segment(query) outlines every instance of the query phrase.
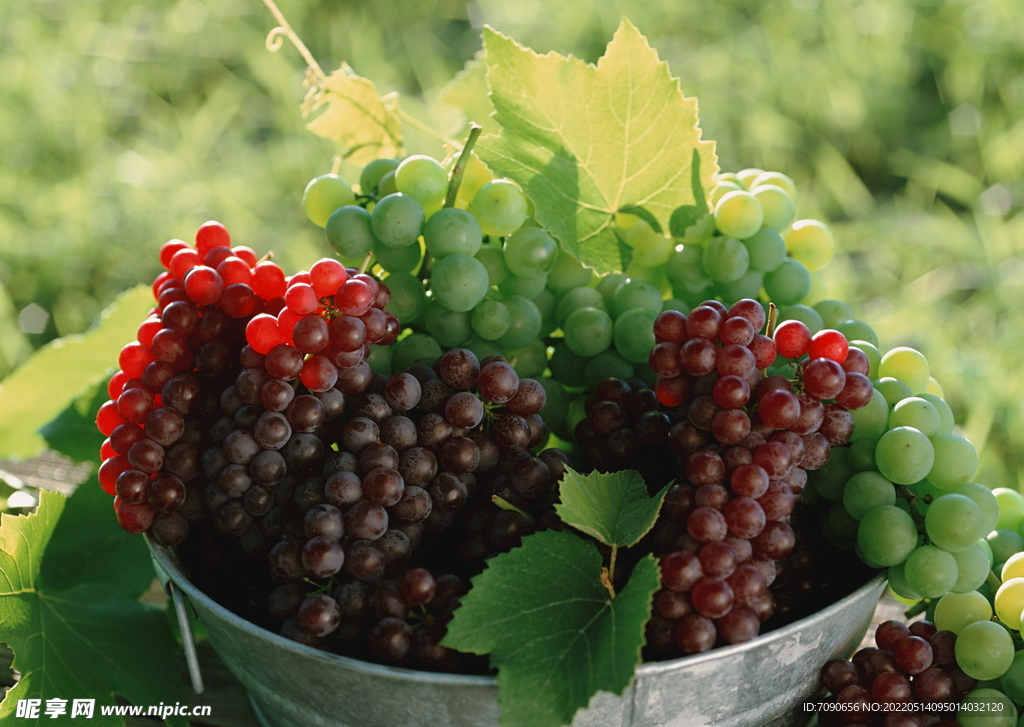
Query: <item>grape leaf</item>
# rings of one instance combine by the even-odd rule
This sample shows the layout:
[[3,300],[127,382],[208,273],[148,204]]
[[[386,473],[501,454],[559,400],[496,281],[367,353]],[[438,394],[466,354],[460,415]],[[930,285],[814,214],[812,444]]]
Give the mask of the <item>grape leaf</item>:
[[650,554],[638,563],[625,587],[613,598],[601,582],[602,558],[594,543],[563,531],[544,531],[524,538],[522,546],[492,559],[484,572],[472,579],[472,588],[455,614],[443,643],[458,650],[490,655],[491,665],[498,669],[500,719],[503,727],[556,727],[570,723],[577,710],[586,706],[598,690],[622,695],[638,665],[653,593],[659,588],[658,566]]
[[34,353],[32,357],[0,383],[0,457],[27,458],[38,455],[46,446],[38,430],[64,410],[72,399],[80,394],[85,387],[105,376],[109,370],[116,367],[121,348],[134,339],[137,328],[153,305],[152,293],[149,287],[140,285],[121,294],[100,316],[96,324],[83,334],[68,336],[51,342]]
[[612,473],[593,472],[584,476],[566,466],[566,474],[559,487],[561,502],[555,505],[556,512],[564,522],[596,538],[607,545],[626,547],[635,545],[653,526],[670,483],[652,498],[647,487],[641,475],[633,469]]
[[[535,203],[537,220],[558,238],[565,250],[600,273],[624,270],[624,260],[612,229],[614,213],[626,207],[639,205],[650,211],[666,231],[673,211],[684,205],[706,205],[701,190],[711,188],[718,169],[714,141],[701,141],[696,99],[683,97],[680,85],[634,25],[624,19],[596,66],[552,52],[542,56],[490,28],[483,29],[487,79],[501,134],[482,138],[477,147],[481,158],[496,171],[518,182]],[[694,152],[699,160],[700,191],[693,182]]]
[[[59,532],[58,521],[66,507],[63,495],[42,490],[37,511],[27,516],[0,515],[0,634],[16,654],[12,666],[21,673],[21,679],[0,704],[0,723],[15,716],[18,699],[41,699],[43,705],[38,719],[23,719],[24,724],[54,724],[44,713],[46,699],[68,699],[68,711],[59,722],[70,721],[71,699],[97,699],[92,725],[124,725],[122,717],[100,715],[100,706],[114,705],[116,693],[139,705],[186,701],[175,647],[163,610],[137,603],[128,592],[104,583],[81,583],[63,591],[52,588],[46,573]],[[184,727],[188,720],[179,716],[168,721]]]
[[306,125],[309,129],[320,136],[337,142],[342,148],[341,156],[354,164],[362,165],[381,157],[395,157],[401,154],[401,124],[399,119],[397,95],[379,96],[372,81],[357,75],[348,64],[343,63],[341,67],[325,79],[322,92],[315,100],[312,111],[326,107],[321,114]]
[[95,422],[99,407],[107,401],[106,379],[96,382],[71,402],[65,410],[39,430],[49,448],[59,452],[77,462],[92,462],[98,467],[100,463],[99,450],[104,440],[104,436],[98,429]]
[[464,113],[467,122],[475,122],[481,126],[484,134],[496,134],[501,130],[493,117],[494,109],[489,99],[486,78],[486,67],[480,52],[466,62],[464,68],[440,90],[437,99],[437,105],[459,108]]

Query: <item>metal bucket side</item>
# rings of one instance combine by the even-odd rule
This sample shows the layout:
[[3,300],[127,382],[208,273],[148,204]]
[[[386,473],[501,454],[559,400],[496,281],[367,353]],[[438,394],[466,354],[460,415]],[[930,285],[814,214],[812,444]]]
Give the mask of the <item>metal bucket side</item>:
[[[149,540],[155,564],[186,594],[218,654],[246,688],[260,721],[267,727],[498,727],[497,685],[492,677],[442,674],[389,667],[324,652],[281,637],[238,617],[198,590],[185,575],[174,552]],[[849,654],[863,636],[886,581],[881,573],[852,594],[813,615],[744,644],[725,647],[701,655],[641,665],[634,680],[621,697],[601,692],[578,714],[571,727],[791,727],[806,722],[798,707],[815,691],[819,666],[836,655]]]

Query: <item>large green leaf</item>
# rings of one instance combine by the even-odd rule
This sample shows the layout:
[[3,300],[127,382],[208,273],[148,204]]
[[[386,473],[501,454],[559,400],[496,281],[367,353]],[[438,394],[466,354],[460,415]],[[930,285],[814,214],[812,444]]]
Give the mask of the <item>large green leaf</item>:
[[639,662],[652,596],[660,584],[655,558],[648,555],[637,564],[627,584],[613,599],[601,581],[602,559],[594,543],[567,532],[543,531],[523,539],[522,546],[489,561],[487,569],[472,580],[472,588],[451,622],[444,644],[463,651],[490,655],[491,665],[498,668],[500,718],[503,727],[556,727],[570,723],[577,710],[585,706],[599,690],[621,695],[631,680]]
[[691,174],[698,158],[700,187],[710,190],[718,167],[713,141],[701,141],[696,99],[684,97],[678,82],[635,26],[624,19],[596,66],[552,52],[542,56],[492,29],[484,28],[484,44],[487,78],[501,134],[482,138],[477,147],[481,158],[500,173],[519,182],[536,205],[536,218],[560,240],[563,248],[600,273],[623,270],[625,261],[611,226],[616,212],[631,206],[645,207],[666,231],[673,211],[682,206],[707,206]]
[[137,328],[153,305],[152,294],[148,286],[140,285],[124,293],[102,313],[98,322],[88,332],[55,340],[40,349],[24,364],[0,382],[0,457],[27,458],[37,455],[45,448],[45,442],[37,431],[63,411],[71,400],[117,365],[119,350],[134,339]]
[[593,472],[584,476],[567,467],[565,476],[559,487],[560,501],[554,508],[562,521],[596,538],[607,545],[626,547],[634,545],[653,527],[669,484],[652,498],[642,477],[636,470],[607,473]]
[[[0,705],[0,723],[15,717],[18,700],[39,699],[42,703],[38,719],[19,719],[19,725],[78,724],[70,716],[71,699],[91,698],[97,700],[92,725],[123,726],[123,717],[101,715],[99,707],[114,705],[117,694],[140,706],[186,701],[180,677],[177,650],[162,610],[137,603],[133,594],[104,583],[80,583],[66,590],[54,590],[42,563],[44,551],[47,561],[60,556],[53,550],[62,530],[58,525],[66,500],[57,493],[42,491],[38,511],[27,516],[0,515],[0,635],[15,653],[13,666],[22,676]],[[56,719],[46,717],[44,711],[47,699],[68,699],[66,714]],[[186,725],[185,718],[172,718],[172,724]]]
[[105,377],[87,388],[82,394],[77,397],[54,419],[40,428],[39,432],[49,448],[61,453],[77,462],[91,462],[98,467],[100,463],[99,451],[105,438],[96,425],[96,416],[101,405],[108,400]]

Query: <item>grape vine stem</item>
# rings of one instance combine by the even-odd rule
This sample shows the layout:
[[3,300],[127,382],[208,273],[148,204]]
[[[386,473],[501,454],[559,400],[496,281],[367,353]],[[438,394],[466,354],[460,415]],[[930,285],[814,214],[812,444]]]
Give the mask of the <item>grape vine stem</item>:
[[474,122],[471,122],[468,137],[460,155],[453,167],[445,201],[444,207],[449,208],[455,205],[457,194],[463,178],[466,167],[470,160],[470,155],[475,144],[482,131],[482,127]]

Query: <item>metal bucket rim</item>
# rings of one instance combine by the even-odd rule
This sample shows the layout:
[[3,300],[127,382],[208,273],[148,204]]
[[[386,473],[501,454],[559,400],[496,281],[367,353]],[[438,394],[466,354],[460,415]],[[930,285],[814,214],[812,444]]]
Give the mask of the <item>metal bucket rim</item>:
[[[146,538],[155,562],[190,600],[195,600],[219,617],[253,636],[269,639],[279,647],[297,652],[308,657],[344,664],[354,669],[383,676],[408,678],[445,685],[492,687],[497,683],[495,677],[432,672],[381,665],[316,649],[283,637],[238,616],[203,593],[185,576],[176,552],[158,543],[147,533]],[[644,663],[636,668],[635,676],[648,676],[678,669],[680,665],[689,666],[734,655],[764,645],[768,639],[780,641],[812,624],[830,617],[846,608],[848,604],[885,582],[887,573],[882,570],[857,589],[838,601],[804,618],[743,643],[717,648],[702,654],[691,655],[671,660]]]

